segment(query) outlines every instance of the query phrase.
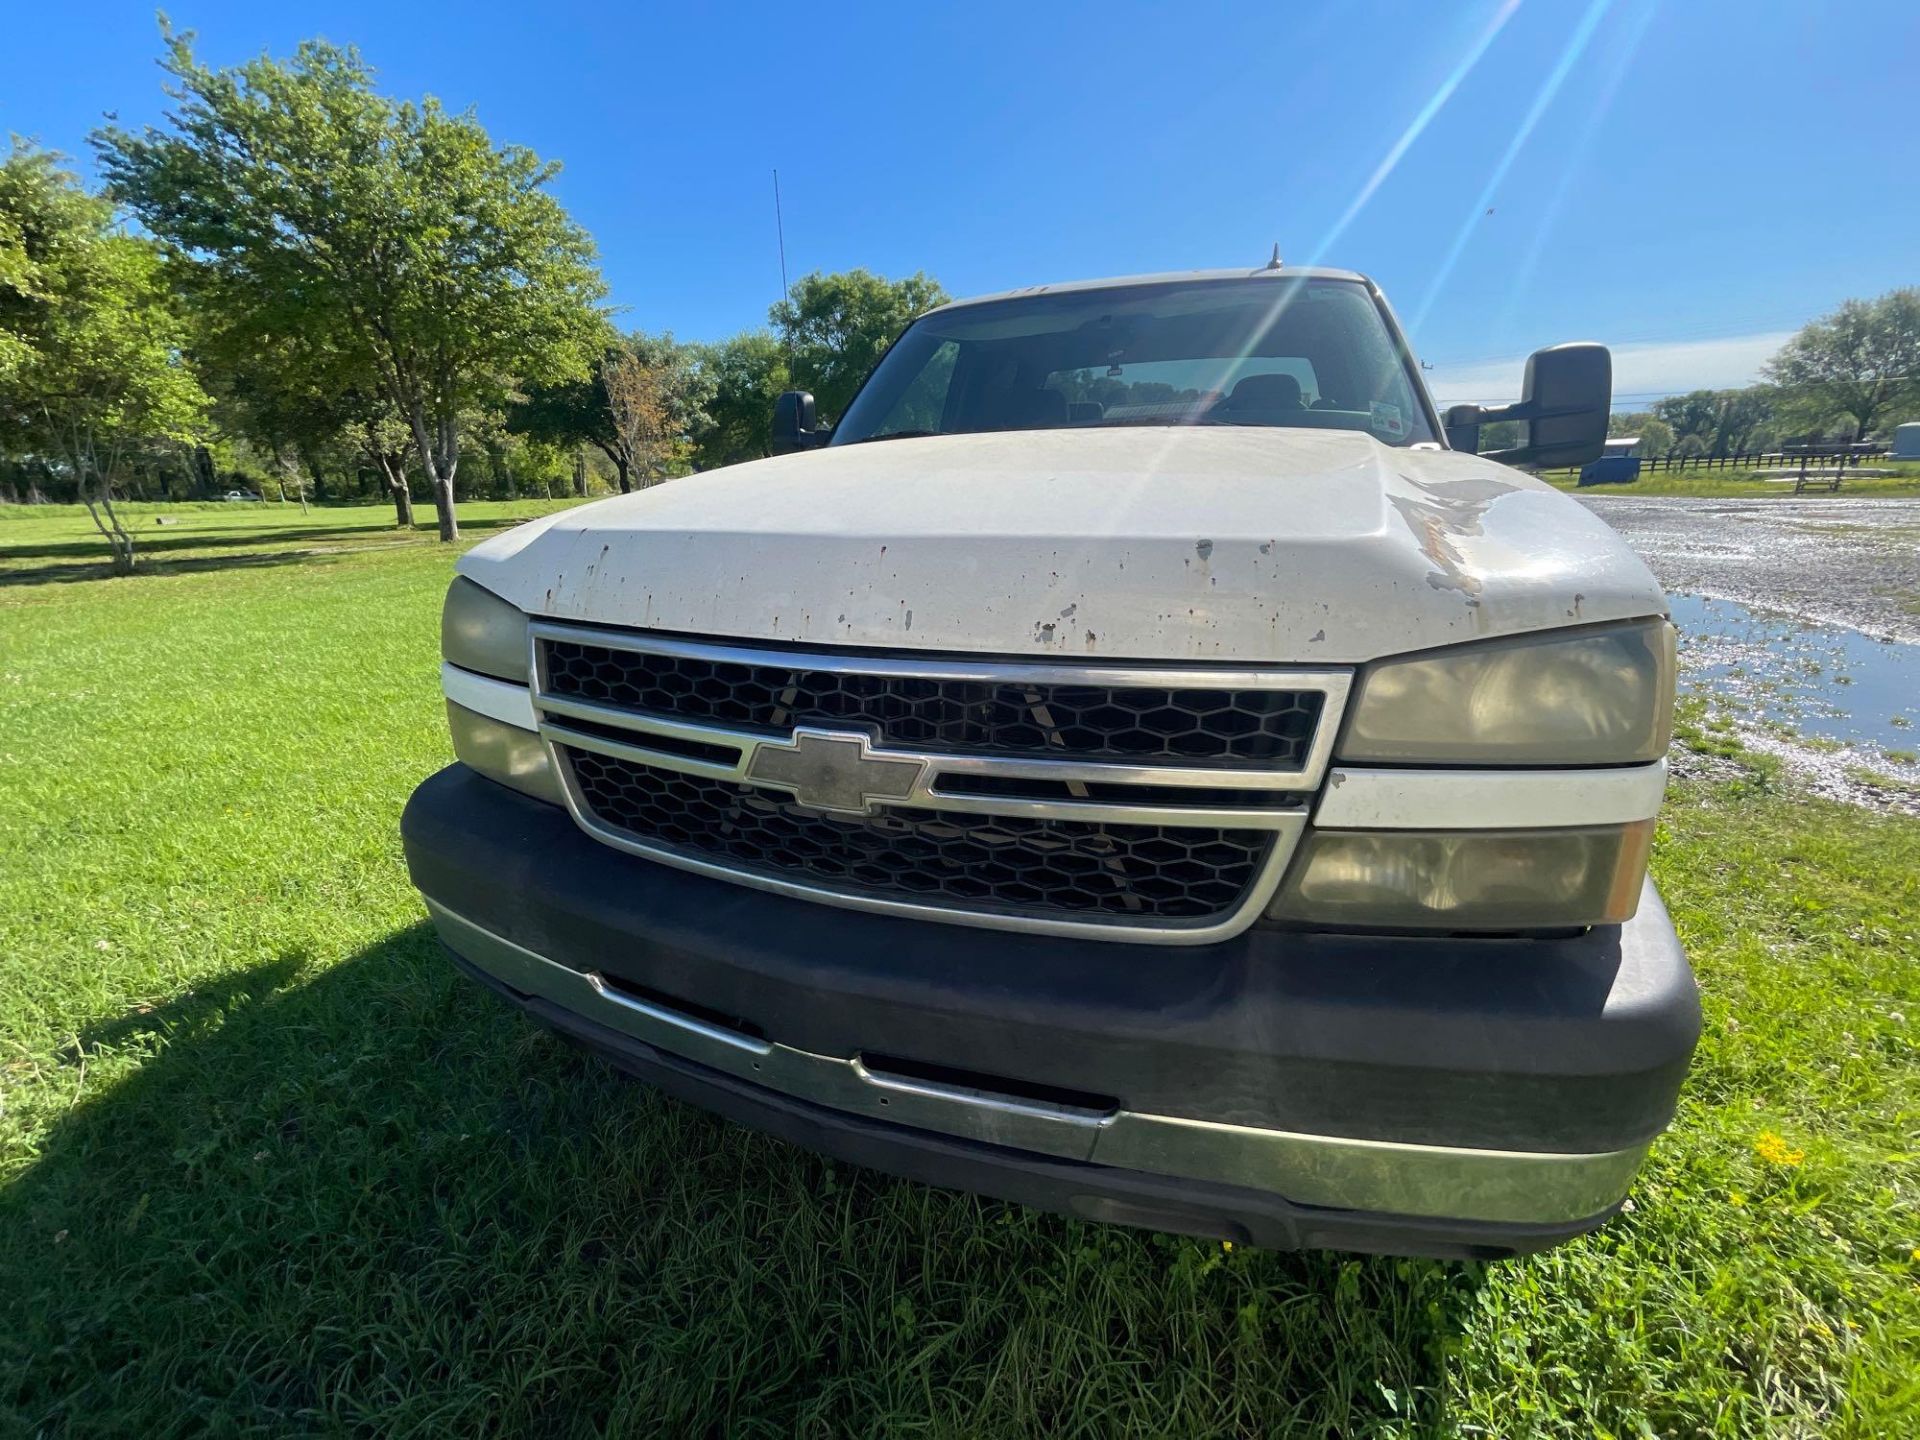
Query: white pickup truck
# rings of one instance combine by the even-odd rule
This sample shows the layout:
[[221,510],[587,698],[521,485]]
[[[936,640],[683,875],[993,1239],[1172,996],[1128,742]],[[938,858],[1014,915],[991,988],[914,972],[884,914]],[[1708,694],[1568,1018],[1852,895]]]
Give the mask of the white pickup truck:
[[[1618,535],[1517,464],[1576,464],[1599,452],[1610,400],[1608,352],[1590,344],[1538,351],[1517,405],[1438,416],[1383,296],[1355,273],[1278,267],[1051,286],[940,307],[909,326],[830,430],[801,393],[780,398],[774,456],[556,514],[488,540],[463,557],[445,605],[443,679],[457,762],[419,788],[402,821],[411,872],[456,963],[531,1014],[677,1096],[858,1164],[1093,1218],[1261,1244],[1490,1257],[1538,1249],[1604,1222],[1670,1115],[1700,1027],[1693,977],[1645,870],[1670,733],[1675,651],[1663,591]],[[1520,421],[1522,446],[1476,456],[1479,423]]]

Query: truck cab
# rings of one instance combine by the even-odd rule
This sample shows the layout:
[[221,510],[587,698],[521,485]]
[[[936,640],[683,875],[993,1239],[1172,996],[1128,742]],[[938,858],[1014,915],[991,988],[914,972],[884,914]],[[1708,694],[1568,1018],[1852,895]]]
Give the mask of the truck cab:
[[[1610,399],[1605,350],[1581,344],[1536,353],[1515,406],[1437,413],[1383,295],[1359,274],[1279,266],[1041,287],[940,307],[912,323],[830,427],[801,393],[781,397],[772,456],[559,513],[485,541],[462,558],[444,610],[442,678],[457,762],[418,789],[402,822],[410,869],[455,964],[540,1020],[671,1093],[847,1161],[1085,1217],[1268,1245],[1492,1257],[1541,1248],[1605,1222],[1670,1116],[1700,1025],[1691,972],[1645,871],[1671,731],[1675,654],[1665,595],[1605,523],[1516,464],[1579,464],[1600,452]],[[1479,456],[1480,425],[1518,420],[1522,445]]]

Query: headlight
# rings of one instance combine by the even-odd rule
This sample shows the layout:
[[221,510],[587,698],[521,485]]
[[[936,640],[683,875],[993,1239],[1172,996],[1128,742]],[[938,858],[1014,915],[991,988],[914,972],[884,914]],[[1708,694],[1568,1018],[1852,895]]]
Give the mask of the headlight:
[[1414,658],[1382,661],[1365,667],[1358,680],[1338,755],[1345,760],[1415,763],[1595,765],[1652,761],[1665,754],[1671,737],[1675,665],[1674,629],[1666,620],[1648,620],[1570,633],[1543,632],[1459,647]]
[[1621,826],[1531,831],[1319,831],[1307,835],[1267,916],[1280,920],[1367,927],[1466,930],[1518,930],[1572,928],[1625,922],[1636,910],[1654,824],[1649,819]]
[[546,747],[535,733],[493,719],[449,700],[446,705],[455,754],[462,763],[493,780],[535,798],[556,805],[564,804],[560,783],[550,763]]
[[529,680],[530,643],[528,617],[511,604],[472,581],[460,576],[454,580],[447,593],[442,613],[442,655],[445,660],[464,669],[524,684]]

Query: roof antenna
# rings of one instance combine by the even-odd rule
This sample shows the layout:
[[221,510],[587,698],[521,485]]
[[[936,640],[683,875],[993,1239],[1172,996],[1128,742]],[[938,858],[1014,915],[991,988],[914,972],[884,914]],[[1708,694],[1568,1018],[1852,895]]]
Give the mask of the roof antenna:
[[1270,271],[1283,269],[1279,243],[1277,242],[1273,245],[1272,257],[1264,269]]
[[[784,246],[784,229],[781,209],[780,190],[777,167],[773,171],[773,185],[776,215],[777,240],[782,283],[782,303],[790,302],[791,296]],[[788,339],[789,361],[793,360],[793,345],[790,333]]]

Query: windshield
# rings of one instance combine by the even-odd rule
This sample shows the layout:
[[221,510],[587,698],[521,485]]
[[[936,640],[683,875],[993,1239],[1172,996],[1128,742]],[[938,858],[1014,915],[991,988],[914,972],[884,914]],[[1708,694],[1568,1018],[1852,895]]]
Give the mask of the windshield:
[[1360,430],[1394,446],[1435,440],[1427,412],[1412,386],[1407,355],[1369,290],[1356,280],[1307,279],[1187,282],[1037,294],[931,314],[912,325],[881,361],[836,428],[833,444],[926,434],[1147,425],[1227,425]]

